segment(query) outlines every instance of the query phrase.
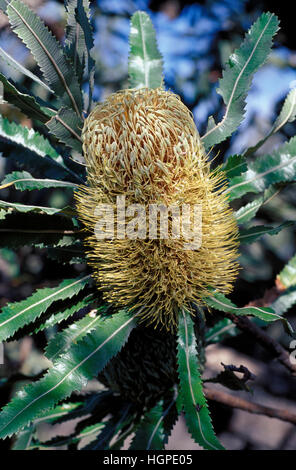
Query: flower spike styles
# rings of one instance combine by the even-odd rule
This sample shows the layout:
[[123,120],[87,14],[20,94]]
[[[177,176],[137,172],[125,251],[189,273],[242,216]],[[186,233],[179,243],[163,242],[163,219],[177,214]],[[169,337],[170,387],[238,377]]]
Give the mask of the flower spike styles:
[[[88,186],[80,186],[75,195],[78,215],[88,231],[86,241],[88,248],[87,256],[99,289],[103,292],[105,300],[117,306],[140,311],[139,317],[148,323],[174,331],[177,323],[180,308],[184,307],[190,310],[192,303],[200,303],[209,286],[225,294],[230,292],[238,271],[237,256],[238,228],[225,194],[226,181],[223,171],[210,172],[210,166],[191,113],[176,94],[158,89],[130,89],[115,93],[96,106],[85,121],[82,134],[84,154],[88,173]],[[192,227],[196,223],[192,210],[186,220],[182,209],[199,207],[198,244],[189,246],[186,228]],[[161,211],[167,215],[166,233],[158,224],[156,231],[151,230],[151,208],[161,208],[155,219],[161,221]],[[105,237],[98,237],[97,225],[102,214],[97,208],[110,208],[109,218],[104,230]],[[181,216],[179,229],[174,223],[173,210]],[[119,210],[119,202],[125,206],[124,218]],[[137,212],[137,225],[132,218]]]

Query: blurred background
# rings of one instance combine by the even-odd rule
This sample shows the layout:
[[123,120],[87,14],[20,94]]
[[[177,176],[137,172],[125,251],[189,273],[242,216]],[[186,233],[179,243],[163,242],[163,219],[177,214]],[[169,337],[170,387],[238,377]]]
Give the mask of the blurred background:
[[[165,86],[179,95],[193,113],[198,130],[203,134],[210,114],[219,122],[223,114],[223,106],[216,90],[223,65],[235,48],[239,46],[246,31],[263,11],[272,11],[280,17],[281,29],[275,40],[275,46],[269,60],[256,75],[247,102],[245,120],[232,138],[221,144],[215,150],[217,164],[223,162],[230,155],[242,152],[266,135],[279,111],[287,94],[296,84],[296,47],[295,32],[286,2],[221,0],[188,1],[168,0],[98,0],[91,2],[95,43],[96,75],[94,99],[99,102],[112,92],[127,86],[128,40],[130,16],[139,9],[149,13],[156,28],[159,48],[164,58]],[[208,348],[208,377],[214,376],[221,368],[221,363],[247,366],[257,377],[252,385],[253,393],[239,392],[240,396],[271,406],[295,409],[296,384],[288,375],[255,341],[243,334]],[[74,277],[73,271],[78,273],[85,267],[80,264],[64,266],[56,259],[49,258],[41,248],[27,247],[19,249],[9,248],[1,249],[0,264],[0,307],[8,302],[21,300],[37,288],[52,284],[59,278]],[[232,298],[240,306],[263,296],[266,291],[274,286],[276,276],[296,250],[294,228],[285,230],[273,237],[265,237],[259,242],[242,248],[240,260],[242,267]],[[234,410],[212,403],[214,425],[224,445],[229,449],[296,449],[296,432],[292,425],[281,421]],[[40,352],[44,344],[44,333],[39,333],[34,341],[31,337],[8,343],[5,348],[5,365],[0,366],[0,378],[20,371],[24,374],[37,374],[48,365]],[[289,185],[259,211],[256,222],[280,222],[296,219],[296,196],[294,185]],[[46,206],[63,207],[71,203],[71,191],[50,189],[35,192],[20,192],[5,188],[0,195],[0,199]],[[66,19],[63,1],[45,0],[23,0],[39,14],[59,40],[63,42]],[[0,44],[2,48],[36,74],[40,73],[30,53],[18,38],[11,32],[6,16],[0,13]],[[180,419],[168,444],[169,449],[192,449],[197,447],[186,433],[182,420]],[[260,150],[259,155],[275,148],[296,133],[295,123],[288,123],[281,132],[270,138]],[[18,169],[17,163],[8,158],[9,150],[1,143],[0,152],[0,179],[5,173]],[[29,127],[32,121],[14,108],[0,104],[0,112],[7,117]],[[268,328],[269,334],[287,347],[290,341],[277,322]],[[26,86],[27,79],[0,63],[0,71]],[[8,389],[0,395],[0,404],[5,403],[12,391]],[[296,328],[296,313],[292,308],[287,315]],[[253,199],[247,196],[243,202]],[[52,432],[45,428],[44,433]]]

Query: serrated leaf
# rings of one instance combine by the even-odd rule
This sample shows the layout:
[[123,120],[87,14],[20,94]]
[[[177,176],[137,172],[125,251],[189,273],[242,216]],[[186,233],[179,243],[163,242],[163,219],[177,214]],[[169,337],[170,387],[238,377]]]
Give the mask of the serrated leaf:
[[86,50],[85,39],[83,30],[81,26],[77,21],[76,14],[77,16],[77,8],[82,9],[86,8],[88,16],[89,14],[89,0],[66,0],[65,4],[67,20],[66,30],[65,35],[65,51],[68,56],[72,62],[78,78],[80,84],[82,84],[83,75],[84,71],[85,59],[85,54]]
[[188,312],[182,310],[179,317],[178,342],[178,370],[180,385],[180,395],[185,413],[185,418],[188,429],[194,440],[200,445],[208,450],[222,450],[223,448],[216,436],[213,428],[205,396],[203,392],[203,388],[202,381],[199,370],[198,355],[193,323],[191,318]]
[[51,88],[65,105],[72,107],[79,117],[82,110],[82,96],[77,77],[71,64],[66,57],[61,46],[56,39],[38,16],[23,3],[19,0],[12,0],[9,4],[6,11],[11,25],[14,31],[32,52],[46,80]]
[[254,146],[249,148],[243,155],[248,156],[256,152],[270,137],[281,129],[286,123],[295,121],[296,115],[296,87],[290,91],[285,100],[284,104],[278,117],[275,122],[270,131],[265,138],[261,140]]
[[281,284],[287,288],[296,285],[296,256],[295,254],[285,266],[278,276],[277,276],[281,283]]
[[69,207],[66,207],[62,209],[58,208],[54,208],[42,206],[25,205],[25,204],[9,202],[1,200],[0,201],[0,208],[8,209],[12,211],[17,211],[23,213],[34,212],[42,214],[53,215],[58,215],[58,214],[72,217],[74,214],[73,209]]
[[[34,171],[39,170],[43,176],[56,176],[52,179],[63,179],[67,178],[71,180],[82,182],[79,176],[66,166],[62,157],[50,143],[49,141],[33,129],[30,129],[0,116],[0,138],[14,147],[13,152],[13,158],[20,164],[27,164],[27,166],[31,166]],[[21,149],[21,153],[17,151]],[[38,159],[42,156],[42,160]],[[39,162],[37,166],[36,160]]]
[[231,320],[226,318],[225,318],[220,321],[216,323],[213,327],[209,328],[206,333],[205,338],[207,344],[211,344],[219,342],[219,343],[223,341],[225,338],[232,337],[237,335],[238,330]]
[[226,162],[222,167],[222,170],[225,171],[226,176],[229,180],[235,177],[240,175],[246,171],[247,171],[247,163],[244,156],[242,155],[231,155],[233,156],[229,156]]
[[53,326],[58,324],[66,320],[75,313],[76,313],[93,303],[94,299],[93,296],[88,296],[80,300],[76,300],[74,304],[67,308],[61,311],[50,316],[45,322],[40,325],[34,330],[34,334],[35,334],[48,328],[52,328]]
[[92,315],[88,314],[83,318],[77,321],[72,323],[69,327],[58,333],[50,340],[45,350],[45,356],[52,361],[54,361],[62,354],[68,350],[72,343],[76,343],[80,341],[90,332],[98,326],[102,325],[102,319],[100,315],[101,311],[107,310],[107,306],[103,306],[98,308],[96,312]]
[[87,335],[81,343],[72,346],[66,354],[62,356],[42,379],[35,383],[26,387],[15,396],[12,400],[2,411],[0,415],[0,439],[13,434],[22,428],[29,422],[37,418],[44,409],[50,409],[58,402],[69,396],[73,391],[80,390],[91,378],[99,373],[113,356],[117,354],[128,338],[130,332],[135,325],[134,316],[129,316],[124,310],[111,317],[104,319],[102,325]]
[[39,289],[23,301],[7,304],[2,310],[0,314],[0,342],[4,341],[25,325],[32,322],[48,309],[54,301],[61,300],[72,297],[83,289],[91,280],[91,276],[87,275],[76,279],[67,279],[63,281],[56,287]]
[[258,158],[248,165],[249,169],[241,175],[230,179],[229,186],[225,191],[230,201],[241,197],[249,192],[256,193],[262,192],[270,186],[277,183],[296,181],[296,137],[293,137],[286,143],[270,154],[267,154]]
[[288,311],[296,302],[296,286],[292,286],[287,289],[271,304],[271,308],[279,315],[281,315]]
[[25,171],[21,172],[16,171],[7,175],[4,179],[0,184],[0,190],[8,187],[14,185],[15,189],[23,191],[26,190],[32,190],[48,188],[55,188],[59,187],[68,188],[75,188],[79,186],[71,182],[55,180],[51,179],[39,179],[35,178],[29,173]]
[[129,80],[129,86],[132,88],[156,88],[162,86],[163,81],[162,58],[157,46],[156,36],[154,28],[150,18],[145,12],[139,11],[132,16],[131,21],[129,41],[130,43],[130,51],[128,68]]
[[52,134],[61,142],[72,148],[81,154],[82,152],[82,145],[81,132],[83,123],[80,117],[77,116],[71,109],[65,108],[61,108],[57,115],[53,116],[46,124]]
[[208,130],[202,139],[206,149],[223,141],[234,132],[242,121],[244,116],[245,100],[246,96],[251,84],[254,73],[264,64],[271,50],[272,43],[272,39],[278,29],[279,22],[276,16],[268,12],[262,14],[252,26],[240,47],[231,55],[224,71],[222,79],[219,80],[219,89],[216,91],[221,95],[226,106],[224,117],[216,126]]
[[52,146],[49,141],[33,129],[30,129],[14,122],[9,121],[7,118],[0,116],[0,136],[11,141],[12,142],[36,153],[41,156],[47,155],[60,162],[61,164],[62,160],[57,151]]
[[203,298],[203,301],[209,306],[223,312],[230,313],[240,316],[254,316],[266,322],[270,322],[280,320],[282,321],[284,326],[289,334],[293,334],[293,330],[291,326],[287,320],[276,313],[272,308],[266,307],[256,307],[252,306],[244,307],[239,308],[233,303],[225,296],[218,292],[213,292],[212,295]]
[[262,205],[267,203],[278,191],[276,187],[272,186],[266,190],[263,195],[256,199],[243,206],[237,211],[235,212],[235,216],[237,221],[240,225],[245,223],[253,219]]
[[65,49],[67,54],[71,59],[74,65],[80,84],[82,84],[84,71],[86,68],[88,76],[89,90],[88,104],[86,107],[89,113],[92,100],[92,95],[94,84],[95,62],[92,54],[92,50],[94,46],[93,37],[93,33],[90,21],[90,15],[89,0],[69,0],[66,2],[67,16],[67,21],[65,45]]
[[0,103],[6,102],[17,107],[19,109],[27,116],[31,119],[35,119],[43,123],[47,122],[53,114],[53,111],[44,105],[38,102],[37,98],[31,96],[28,92],[23,90],[20,86],[16,87],[16,86],[12,80],[7,80],[5,76],[0,72],[0,81],[3,85],[4,92],[2,97],[0,93]]
[[9,67],[22,74],[26,76],[37,83],[39,85],[46,89],[47,92],[52,93],[52,90],[34,74],[29,70],[22,65],[0,47],[0,57]]
[[163,418],[163,412],[162,403],[160,402],[152,409],[146,413],[144,418],[141,422],[136,432],[135,436],[129,449],[132,450],[162,450],[164,447],[164,441]]
[[252,227],[247,229],[240,230],[239,239],[240,244],[248,244],[253,243],[257,241],[263,236],[267,234],[270,235],[275,235],[285,228],[295,225],[295,222],[288,221],[274,227],[270,225],[269,226],[265,225],[261,225]]

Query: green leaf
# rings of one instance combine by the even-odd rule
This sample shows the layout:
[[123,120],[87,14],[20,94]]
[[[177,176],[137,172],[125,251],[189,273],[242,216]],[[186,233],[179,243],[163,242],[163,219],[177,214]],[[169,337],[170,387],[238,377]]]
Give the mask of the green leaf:
[[296,285],[296,255],[293,256],[283,269],[278,276],[277,276],[281,283],[283,285],[287,288],[291,287]]
[[14,31],[32,52],[44,76],[50,87],[61,99],[64,104],[72,107],[79,117],[82,109],[82,99],[81,92],[78,81],[73,68],[65,55],[61,46],[56,39],[38,16],[23,3],[19,0],[12,0],[7,7],[7,14],[11,25]]
[[162,404],[160,401],[154,408],[147,412],[140,424],[137,430],[134,438],[130,447],[130,450],[162,450],[164,447],[164,441],[163,418],[163,411]]
[[243,224],[249,221],[254,218],[261,206],[267,203],[278,191],[276,187],[271,186],[265,191],[263,195],[256,199],[241,207],[235,214],[236,219],[239,224]]
[[81,132],[83,123],[80,117],[77,116],[71,109],[65,108],[61,108],[57,115],[53,116],[46,124],[52,134],[61,142],[72,148],[82,154],[82,145]]
[[232,179],[233,177],[241,175],[243,172],[247,171],[247,163],[243,155],[233,155],[229,156],[226,162],[222,167],[222,170],[225,171],[227,179]]
[[270,322],[280,320],[282,321],[286,329],[290,334],[294,332],[291,326],[287,321],[287,320],[276,313],[270,308],[256,307],[251,306],[239,308],[226,297],[222,294],[218,292],[213,291],[212,295],[203,298],[203,301],[209,306],[218,310],[240,316],[244,316],[249,315],[254,316],[266,322]]
[[35,432],[35,426],[33,425],[29,425],[31,426],[28,426],[23,430],[19,432],[15,441],[12,447],[12,450],[27,450],[30,446],[33,437]]
[[277,226],[273,226],[261,225],[242,230],[240,230],[239,239],[240,244],[248,244],[253,243],[259,239],[266,234],[270,235],[274,235],[278,234],[282,230],[290,226],[295,225],[295,222],[287,221]]
[[220,87],[217,91],[222,97],[226,107],[225,113],[223,118],[215,127],[211,127],[202,138],[204,144],[206,149],[223,141],[235,131],[243,119],[244,115],[245,101],[246,96],[251,84],[254,73],[264,64],[271,50],[272,44],[272,39],[278,29],[279,22],[276,16],[268,12],[261,15],[248,32],[242,44],[230,57],[219,83]]
[[26,190],[33,190],[38,189],[58,187],[69,188],[74,188],[79,186],[71,182],[55,180],[51,179],[38,179],[34,178],[31,174],[25,171],[21,172],[16,171],[9,174],[5,177],[2,181],[0,185],[0,190],[8,187],[14,185],[15,189],[23,191]]
[[236,336],[237,334],[238,329],[236,327],[230,319],[225,318],[220,321],[216,323],[213,327],[208,329],[206,333],[205,338],[207,344],[211,344],[221,342],[226,338]]
[[15,144],[20,145],[28,150],[33,151],[37,154],[41,156],[47,155],[60,162],[61,164],[62,160],[57,151],[53,148],[49,141],[33,129],[30,129],[14,122],[10,122],[7,118],[0,116],[0,136],[10,141]]
[[98,307],[97,311],[88,314],[83,318],[71,324],[69,327],[58,333],[50,340],[45,350],[45,356],[53,362],[61,355],[68,350],[72,343],[76,343],[80,341],[84,337],[98,326],[101,326],[102,320],[100,313],[107,310],[108,306]]
[[66,320],[75,313],[76,313],[88,306],[94,302],[94,297],[90,295],[80,300],[76,300],[74,304],[64,310],[61,311],[52,315],[43,323],[38,326],[34,331],[34,333],[37,333],[60,323]]
[[265,138],[261,140],[254,146],[249,148],[244,154],[246,157],[256,152],[270,137],[281,129],[286,123],[295,121],[296,115],[296,87],[289,92],[286,98],[282,109],[271,130]]
[[250,192],[254,193],[258,193],[263,191],[271,185],[278,183],[296,181],[296,137],[293,137],[286,143],[270,154],[264,155],[250,163],[248,171],[230,180],[229,187],[225,190],[225,194],[228,194],[229,200],[237,199]]
[[67,21],[65,45],[65,49],[67,54],[71,59],[74,65],[80,84],[82,84],[84,71],[86,69],[88,73],[89,92],[88,105],[86,108],[89,112],[92,99],[92,95],[94,84],[95,62],[92,54],[92,50],[94,46],[93,37],[93,33],[90,21],[90,15],[89,0],[67,0],[66,4],[67,14]]
[[279,315],[281,315],[287,312],[296,302],[296,286],[292,286],[287,289],[271,304],[271,308]]
[[84,7],[88,13],[84,13],[89,15],[89,0],[66,0],[65,4],[67,20],[66,30],[65,35],[65,51],[68,56],[72,62],[78,78],[80,84],[82,84],[84,70],[86,49],[85,38],[84,32],[81,26],[77,21],[76,14],[77,16],[77,8],[81,9],[85,12]]
[[180,393],[185,413],[185,418],[188,429],[195,441],[207,450],[222,450],[223,448],[216,436],[213,428],[205,396],[203,392],[202,381],[199,370],[198,355],[193,323],[191,318],[188,312],[182,310],[179,319],[178,342],[178,369],[180,384]]
[[130,50],[128,70],[129,76],[129,86],[132,88],[154,88],[161,87],[163,83],[162,57],[158,50],[155,31],[150,18],[146,13],[139,11],[131,17],[130,40]]
[[56,287],[39,289],[23,301],[7,304],[2,310],[0,314],[0,342],[4,341],[25,325],[32,322],[48,309],[54,301],[70,298],[82,290],[91,280],[91,275],[84,276],[74,279],[67,279],[63,281]]
[[35,119],[43,123],[47,122],[53,114],[53,111],[46,106],[41,104],[39,100],[31,95],[26,91],[23,90],[20,86],[16,87],[16,86],[12,80],[7,80],[5,76],[0,72],[0,82],[2,82],[4,90],[3,96],[0,95],[0,103],[4,101],[10,104],[15,106],[23,112],[27,116],[31,119]]
[[16,60],[0,47],[0,56],[9,67],[26,76],[41,86],[47,90],[45,91],[52,93],[52,90],[34,74],[33,73],[18,62]]
[[27,386],[16,395],[12,400],[2,411],[0,417],[0,439],[8,436],[18,431],[29,422],[38,417],[46,409],[50,409],[58,402],[66,398],[74,391],[81,390],[90,379],[101,371],[112,357],[117,354],[128,338],[130,332],[135,325],[134,316],[130,316],[123,310],[111,317],[102,319],[102,325],[87,335],[82,342],[72,346],[55,364],[43,378],[34,384]]
[[1,200],[0,201],[0,208],[4,208],[6,209],[13,210],[24,213],[31,212],[35,212],[43,214],[52,215],[60,214],[72,217],[74,214],[73,209],[66,207],[62,209],[58,208],[54,208],[41,206],[37,206],[27,205],[19,203],[14,203]]

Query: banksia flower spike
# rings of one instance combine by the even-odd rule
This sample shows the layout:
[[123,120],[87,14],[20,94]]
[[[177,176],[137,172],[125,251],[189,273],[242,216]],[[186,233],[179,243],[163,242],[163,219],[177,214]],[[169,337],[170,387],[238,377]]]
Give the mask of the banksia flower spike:
[[[87,256],[99,288],[103,293],[105,300],[119,307],[125,307],[140,312],[139,316],[148,323],[173,331],[181,308],[191,309],[192,303],[201,303],[209,285],[224,294],[230,291],[238,270],[237,261],[237,237],[238,231],[234,216],[224,193],[226,185],[224,173],[220,171],[211,172],[199,135],[190,112],[176,94],[159,89],[131,89],[117,92],[96,106],[85,121],[82,134],[84,154],[88,173],[88,186],[81,186],[76,195],[78,215],[89,232],[86,241],[88,248]],[[152,207],[180,208],[184,206],[199,208],[200,224],[197,242],[188,248],[188,239],[183,232],[178,234],[170,216],[167,228],[167,237],[163,236],[162,229],[157,228],[157,236],[151,236],[148,218]],[[97,236],[96,227],[99,219],[97,207],[103,203],[112,208],[109,222],[114,222],[114,232],[111,225],[106,223],[104,240]],[[118,212],[119,204],[124,204],[127,209],[124,221]],[[129,237],[121,228],[130,228]],[[184,213],[179,220],[186,226]],[[189,218],[190,224],[194,222],[192,211]],[[128,213],[128,207],[133,204],[133,211]],[[134,217],[137,212],[137,225]]]

